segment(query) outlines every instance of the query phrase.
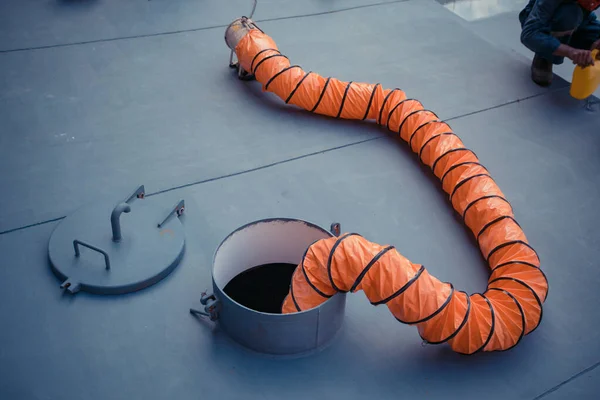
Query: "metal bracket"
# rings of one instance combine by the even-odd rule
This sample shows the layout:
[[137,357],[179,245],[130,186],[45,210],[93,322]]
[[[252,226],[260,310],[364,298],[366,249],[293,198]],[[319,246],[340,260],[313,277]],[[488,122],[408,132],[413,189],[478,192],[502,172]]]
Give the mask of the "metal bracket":
[[145,195],[145,189],[144,185],[141,185],[123,202],[128,203],[129,203],[136,198],[143,199],[144,199]]
[[241,66],[238,61],[234,63],[233,61],[234,55],[235,54],[234,50],[231,50],[230,58],[229,63],[229,67],[233,69],[236,69],[237,73],[238,79],[244,81],[252,81],[256,79],[254,74],[252,74],[244,70]]
[[238,63],[237,65],[238,75],[238,79],[242,80],[243,81],[252,81],[256,79],[254,74],[252,74],[244,70]]
[[[232,47],[230,54],[229,63],[229,67],[237,70],[238,79],[245,81],[250,81],[255,80],[254,74],[244,70],[239,63],[239,61],[233,62],[235,53],[234,49]],[[253,0],[253,3],[250,15],[248,17],[242,16],[239,20],[241,22],[242,26],[248,29],[256,28],[262,32],[262,31],[256,24],[252,19],[257,7],[257,0]],[[238,21],[237,19],[232,24]]]
[[167,222],[172,215],[177,215],[178,217],[182,215],[184,211],[185,207],[185,203],[183,199],[182,199],[173,207],[162,221],[157,225],[159,229],[160,228]]
[[335,236],[340,236],[341,232],[341,227],[340,223],[335,222],[331,224],[330,228],[330,232]]
[[233,49],[232,49],[230,54],[229,65],[230,68],[238,68],[239,70],[239,62],[235,62],[234,64],[233,60],[235,53]]
[[73,241],[73,244],[75,252],[75,256],[79,258],[80,254],[79,245],[86,247],[92,250],[100,253],[104,256],[105,262],[106,270],[110,270],[111,264],[110,265],[110,260],[108,254],[103,250],[99,248],[86,243],[76,239],[76,240]]
[[81,286],[80,283],[74,283],[69,280],[71,279],[67,279],[66,281],[61,284],[60,288],[62,289],[66,289],[69,293],[74,294],[80,291]]
[[195,315],[199,315],[208,317],[212,321],[216,321],[219,317],[219,306],[220,304],[218,299],[212,293],[208,294],[204,291],[201,296],[200,302],[204,307],[204,312],[196,309],[190,309],[190,313]]

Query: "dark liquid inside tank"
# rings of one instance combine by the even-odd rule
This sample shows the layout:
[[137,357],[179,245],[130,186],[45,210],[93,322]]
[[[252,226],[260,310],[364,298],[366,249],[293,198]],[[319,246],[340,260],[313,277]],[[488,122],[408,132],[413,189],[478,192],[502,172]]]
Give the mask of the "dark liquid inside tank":
[[224,288],[224,292],[235,301],[240,304],[253,310],[266,313],[280,314],[282,305],[285,298],[289,292],[290,285],[293,273],[297,265],[284,263],[274,263],[254,267],[243,272],[234,277]]

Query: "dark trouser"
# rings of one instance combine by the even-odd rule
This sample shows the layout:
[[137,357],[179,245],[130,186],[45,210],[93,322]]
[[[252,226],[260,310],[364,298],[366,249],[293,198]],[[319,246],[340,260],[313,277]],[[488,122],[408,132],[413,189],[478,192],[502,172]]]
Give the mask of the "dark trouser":
[[[600,24],[593,13],[586,13],[580,6],[575,3],[565,3],[558,7],[552,19],[551,28],[551,34],[559,40],[563,44],[579,49],[584,49],[589,50],[594,42],[600,38]],[[528,16],[530,11],[529,6],[518,15],[522,26]],[[563,63],[565,57],[553,56],[551,60],[553,64],[559,65]]]

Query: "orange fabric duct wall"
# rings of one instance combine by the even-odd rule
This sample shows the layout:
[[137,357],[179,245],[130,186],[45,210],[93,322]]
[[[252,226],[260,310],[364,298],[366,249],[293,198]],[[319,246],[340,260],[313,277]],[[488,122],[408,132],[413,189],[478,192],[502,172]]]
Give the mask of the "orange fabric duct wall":
[[308,249],[293,277],[290,292],[283,305],[283,313],[291,313],[315,307],[336,293],[363,290],[373,305],[385,304],[398,321],[416,326],[423,340],[435,344],[447,342],[455,352],[470,354],[480,351],[509,350],[540,324],[543,306],[548,290],[547,280],[540,268],[540,260],[514,217],[511,206],[486,169],[445,122],[440,121],[434,112],[425,109],[419,101],[410,98],[400,89],[385,89],[378,84],[344,82],[305,71],[279,52],[274,41],[260,30],[252,29],[238,44],[235,50],[241,67],[255,76],[265,90],[275,94],[287,103],[316,113],[338,118],[375,121],[400,136],[439,179],[453,207],[476,237],[479,247],[491,270],[486,293],[469,295],[430,275],[423,266],[410,262],[392,247],[375,244],[356,234],[347,234],[317,242]]

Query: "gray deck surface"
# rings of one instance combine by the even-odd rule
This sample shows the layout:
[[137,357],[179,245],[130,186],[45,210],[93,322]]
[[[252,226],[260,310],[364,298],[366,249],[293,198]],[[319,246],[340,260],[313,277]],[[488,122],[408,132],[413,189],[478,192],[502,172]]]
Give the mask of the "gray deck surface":
[[[400,88],[445,119],[490,171],[516,211],[517,219],[540,256],[551,286],[541,326],[509,352],[459,356],[444,345],[422,347],[416,328],[398,324],[385,307],[372,307],[361,293],[348,296],[345,326],[336,341],[321,353],[303,359],[281,360],[250,353],[230,341],[212,324],[194,319],[187,311],[210,285],[211,258],[216,247],[228,233],[247,222],[268,217],[299,217],[326,227],[333,221],[376,242],[395,245],[401,253],[464,291],[483,291],[489,273],[470,235],[459,222],[436,181],[403,144],[373,124],[328,119],[288,107],[272,95],[261,92],[259,84],[238,81],[227,66],[229,52],[223,40],[224,25],[250,10],[249,1],[68,1],[30,2],[7,0],[0,3],[0,322],[0,399],[205,399],[460,398],[517,399],[594,399],[600,392],[600,293],[600,232],[600,157],[600,112],[590,113],[568,95],[568,82],[559,78],[546,90],[529,80],[529,54],[519,46],[515,24],[516,11],[470,22],[431,0],[394,1],[261,1],[254,17],[292,61],[320,74]],[[140,183],[153,195],[146,200],[169,207],[180,198],[186,199],[187,250],[183,262],[168,278],[147,290],[124,296],[64,295],[47,262],[47,241],[58,220],[98,196],[113,193],[118,200]]]

